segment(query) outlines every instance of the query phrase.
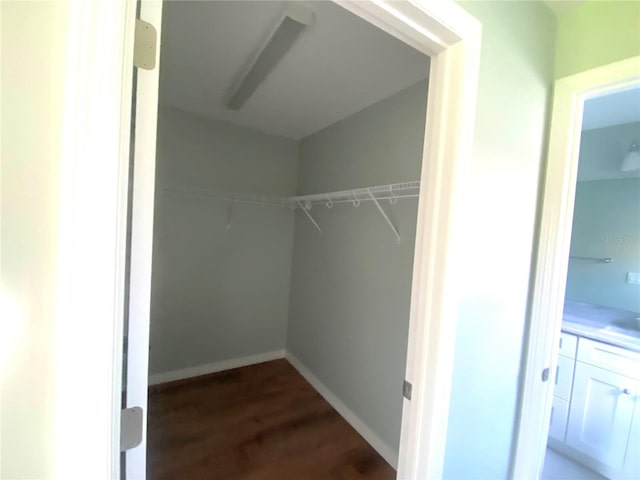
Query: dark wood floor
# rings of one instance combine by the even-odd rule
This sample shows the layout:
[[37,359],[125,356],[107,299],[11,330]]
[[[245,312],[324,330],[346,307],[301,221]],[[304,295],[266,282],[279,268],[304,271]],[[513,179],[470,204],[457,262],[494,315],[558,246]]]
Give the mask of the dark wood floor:
[[395,472],[375,451],[303,378],[285,359],[269,362],[210,375],[151,387],[149,393],[148,436],[148,478],[153,479],[204,479],[283,480],[360,479],[383,480],[395,478]]

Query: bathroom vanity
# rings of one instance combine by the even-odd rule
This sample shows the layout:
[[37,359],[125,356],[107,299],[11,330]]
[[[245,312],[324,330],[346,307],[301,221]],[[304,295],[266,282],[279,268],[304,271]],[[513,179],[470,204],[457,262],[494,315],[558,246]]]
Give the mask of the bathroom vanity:
[[566,302],[564,311],[549,435],[549,446],[609,478],[640,479],[640,331],[635,328],[636,313],[576,302]]

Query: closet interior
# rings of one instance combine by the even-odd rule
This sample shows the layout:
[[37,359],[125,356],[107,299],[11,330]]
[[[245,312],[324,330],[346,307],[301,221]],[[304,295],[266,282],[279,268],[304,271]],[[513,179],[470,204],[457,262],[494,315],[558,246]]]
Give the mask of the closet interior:
[[307,478],[301,473],[318,472],[318,478],[392,478],[398,457],[414,251],[430,58],[332,2],[230,1],[200,2],[165,2],[163,10],[158,121],[149,371],[148,470],[150,478],[211,478]]

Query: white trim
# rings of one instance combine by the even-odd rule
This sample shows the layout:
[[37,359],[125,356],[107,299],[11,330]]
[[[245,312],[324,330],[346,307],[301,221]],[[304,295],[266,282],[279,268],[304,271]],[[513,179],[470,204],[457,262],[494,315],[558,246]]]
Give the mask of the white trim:
[[130,110],[132,90],[131,71],[135,2],[73,2],[68,4],[67,47],[62,152],[61,159],[57,312],[55,338],[56,357],[55,362],[54,462],[55,478],[83,479],[90,475],[96,478],[120,478],[120,425],[123,322],[127,191],[129,155]]
[[290,351],[286,351],[286,359],[329,404],[380,454],[393,468],[397,468],[398,456],[396,451],[380,437],[319,379],[294,355]]
[[[130,254],[129,297],[126,403],[126,407],[140,407],[143,411],[143,423],[142,442],[136,447],[126,451],[126,478],[130,480],[146,479],[146,454],[148,361],[149,347],[154,207],[157,122],[160,58],[160,46],[156,50],[155,68],[151,70],[137,68],[135,105],[137,117],[145,120],[136,123],[135,132]],[[155,26],[158,44],[161,38],[162,12],[162,1],[140,1],[140,19]],[[131,96],[128,100],[127,118],[123,122],[126,126],[131,126]],[[132,62],[125,70],[125,75],[132,76],[133,72]],[[126,223],[126,217],[118,220]]]
[[584,100],[640,81],[640,56],[625,60],[560,79],[556,82],[550,133],[550,141],[534,282],[531,313],[531,321],[527,339],[523,386],[521,390],[512,473],[512,478],[538,478],[541,471],[548,434],[554,382],[541,382],[541,371],[548,366],[553,373],[556,366],[566,282],[579,154],[583,106]]
[[149,375],[149,386],[156,385],[168,382],[190,378],[247,366],[284,358],[285,358],[285,350],[276,350],[258,354],[215,362],[166,372]]

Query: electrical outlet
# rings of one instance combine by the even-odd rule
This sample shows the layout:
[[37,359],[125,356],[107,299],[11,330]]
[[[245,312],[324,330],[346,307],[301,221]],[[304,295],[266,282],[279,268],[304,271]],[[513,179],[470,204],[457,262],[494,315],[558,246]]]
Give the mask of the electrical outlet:
[[626,281],[627,284],[638,285],[640,285],[640,272],[627,272]]

